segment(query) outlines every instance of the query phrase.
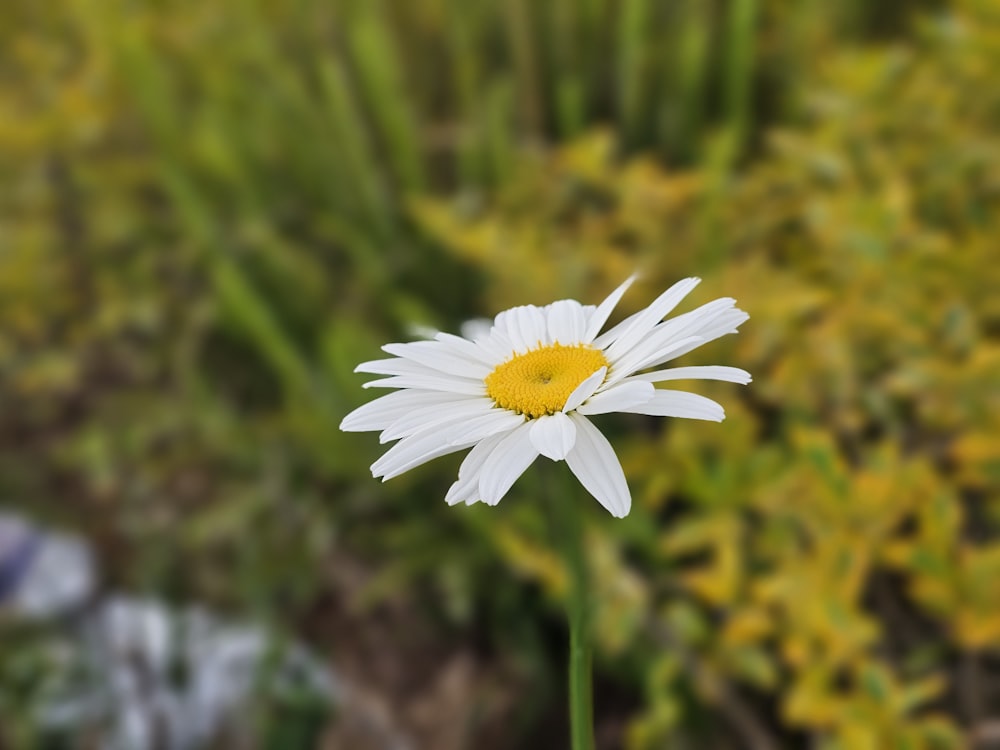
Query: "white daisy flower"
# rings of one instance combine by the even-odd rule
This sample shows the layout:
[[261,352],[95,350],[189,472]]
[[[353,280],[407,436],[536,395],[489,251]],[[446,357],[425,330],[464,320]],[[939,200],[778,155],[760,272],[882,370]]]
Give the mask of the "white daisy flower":
[[750,373],[734,367],[700,366],[652,369],[705,343],[736,330],[749,316],[730,297],[716,300],[666,321],[662,320],[701,281],[696,278],[683,279],[661,295],[649,306],[600,335],[614,307],[634,280],[632,276],[596,308],[565,299],[543,307],[525,305],[502,312],[473,339],[437,332],[431,340],[384,345],[391,358],[362,363],[355,371],[389,376],[363,386],[399,389],[358,408],[344,418],[340,426],[344,431],[381,431],[380,442],[399,441],[371,466],[372,474],[386,481],[434,458],[472,447],[446,497],[448,504],[484,502],[495,506],[540,454],[554,461],[565,460],[582,485],[615,517],[626,516],[632,501],[623,471],[611,445],[588,417],[615,412],[723,421],[724,409],[715,401],[692,393],[654,388],[654,382],[702,378],[748,384]]

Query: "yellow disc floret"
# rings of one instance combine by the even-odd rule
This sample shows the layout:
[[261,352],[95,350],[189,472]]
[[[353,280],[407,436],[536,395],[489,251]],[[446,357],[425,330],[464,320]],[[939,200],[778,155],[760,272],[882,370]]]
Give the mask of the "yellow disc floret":
[[536,418],[561,411],[572,392],[587,378],[602,367],[608,367],[608,362],[601,351],[582,345],[567,346],[555,343],[516,356],[495,368],[484,380],[488,394],[498,406],[532,418]]

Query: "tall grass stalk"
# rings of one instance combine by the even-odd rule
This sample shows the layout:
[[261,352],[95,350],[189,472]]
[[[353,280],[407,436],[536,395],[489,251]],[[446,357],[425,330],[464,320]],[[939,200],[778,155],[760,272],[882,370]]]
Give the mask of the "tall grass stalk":
[[757,0],[731,0],[726,18],[725,43],[724,108],[726,126],[732,131],[734,152],[741,152],[752,123],[751,95],[754,72],[754,47],[757,17]]

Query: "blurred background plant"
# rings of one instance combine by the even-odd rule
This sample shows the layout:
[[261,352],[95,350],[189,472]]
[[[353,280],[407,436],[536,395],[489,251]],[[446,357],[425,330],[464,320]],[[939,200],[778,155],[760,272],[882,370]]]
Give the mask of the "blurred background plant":
[[[697,356],[750,369],[756,382],[745,390],[716,387],[730,417],[724,425],[610,420],[636,502],[623,523],[592,513],[586,530],[599,596],[596,710],[601,748],[986,748],[1000,736],[1000,265],[996,243],[1000,228],[1000,8],[991,0],[820,3],[814,0],[408,2],[223,0],[207,4],[8,0],[0,8],[0,499],[6,509],[86,538],[102,569],[100,593],[123,591],[181,609],[198,602],[308,646],[331,665],[381,731],[355,733],[346,707],[317,730],[314,711],[239,738],[254,747],[305,747],[557,747],[564,741],[560,600],[565,584],[529,474],[499,508],[447,508],[441,499],[458,461],[445,459],[381,486],[364,469],[380,451],[372,439],[337,432],[340,416],[367,398],[352,367],[420,323],[455,331],[464,319],[567,296],[594,302],[638,267],[645,283],[623,302],[635,308],[682,275],[704,276],[698,300],[731,294],[752,317],[744,332]],[[38,717],[53,641],[70,622],[25,623],[0,582],[0,746],[45,741],[110,746],[99,724],[68,738],[45,737]]]

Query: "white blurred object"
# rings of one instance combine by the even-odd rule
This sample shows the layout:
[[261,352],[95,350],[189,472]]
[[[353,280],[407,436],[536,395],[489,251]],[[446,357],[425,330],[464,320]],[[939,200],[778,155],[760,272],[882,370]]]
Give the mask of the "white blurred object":
[[88,546],[79,538],[64,534],[43,532],[18,516],[0,513],[0,605],[8,609],[17,616],[28,619],[48,619],[67,612],[84,603],[94,590],[96,581],[93,558]]
[[423,339],[432,340],[439,333],[438,329],[431,326],[413,323],[407,326],[407,331],[411,336]]
[[101,750],[191,749],[214,746],[221,736],[250,747],[254,723],[245,720],[253,699],[263,690],[272,693],[288,684],[329,706],[337,696],[337,687],[330,672],[297,644],[278,650],[263,630],[251,626],[224,624],[197,607],[176,612],[153,600],[112,598],[99,607],[85,623],[79,653],[81,671],[92,676],[85,684],[68,685],[43,709],[42,720],[52,728],[103,726]]
[[485,318],[478,318],[468,320],[462,323],[460,327],[461,335],[466,338],[472,340],[488,334],[493,326],[493,321]]
[[[466,338],[471,340],[488,334],[493,326],[493,321],[485,318],[475,318],[463,322],[460,326],[461,335]],[[434,327],[418,324],[412,324],[407,327],[408,333],[415,337],[428,340],[433,340],[441,332]]]
[[279,643],[266,629],[245,623],[227,623],[199,607],[176,609],[150,598],[96,597],[97,575],[92,550],[82,538],[37,527],[21,516],[0,512],[0,614],[39,624],[59,618],[59,628],[38,631],[47,633],[44,649],[48,671],[32,712],[41,729],[88,739],[87,746],[105,750],[199,750],[210,747],[255,748],[261,708],[270,702],[291,711],[306,711],[298,717],[307,722],[309,712],[324,714],[335,707],[349,714],[367,732],[375,746],[393,750],[410,750],[413,746],[380,712],[371,708],[308,651],[296,643]]

